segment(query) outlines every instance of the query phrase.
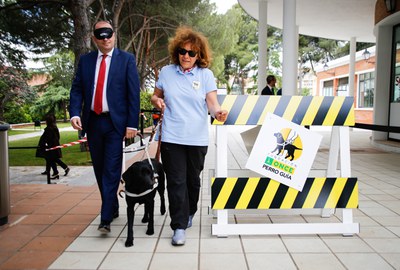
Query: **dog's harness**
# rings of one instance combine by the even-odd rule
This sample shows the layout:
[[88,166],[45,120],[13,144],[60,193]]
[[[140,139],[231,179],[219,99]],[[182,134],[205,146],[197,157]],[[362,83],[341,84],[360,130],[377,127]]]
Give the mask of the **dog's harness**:
[[156,181],[151,189],[149,189],[139,194],[131,193],[125,190],[124,193],[129,197],[139,197],[144,196],[150,193],[155,189],[158,187],[158,181]]
[[[155,129],[154,130],[152,135],[148,143],[144,143],[143,140],[143,136],[140,134],[138,134],[144,146],[145,153],[149,163],[153,171],[153,181],[154,183],[151,189],[149,189],[139,194],[132,193],[125,190],[124,191],[125,194],[129,197],[139,197],[144,196],[150,193],[158,187],[158,180],[159,176],[156,172],[155,170],[148,151],[148,146],[149,146],[151,142],[153,142],[155,132],[159,127],[159,139],[158,143],[160,146],[161,138],[161,128],[162,118],[163,114],[162,113]],[[158,147],[156,157],[158,160],[159,158],[159,145]]]
[[145,152],[149,163],[153,171],[153,179],[154,183],[152,188],[145,191],[139,194],[132,193],[125,190],[125,194],[129,197],[139,197],[144,196],[150,193],[158,187],[158,178],[159,176],[156,172],[149,156],[148,149],[148,147],[145,147]]

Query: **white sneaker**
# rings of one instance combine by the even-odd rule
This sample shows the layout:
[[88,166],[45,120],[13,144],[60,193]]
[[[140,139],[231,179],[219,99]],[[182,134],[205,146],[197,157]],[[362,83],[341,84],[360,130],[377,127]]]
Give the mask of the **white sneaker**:
[[186,237],[185,234],[185,230],[183,229],[176,229],[172,238],[172,245],[176,246],[180,246],[185,244]]

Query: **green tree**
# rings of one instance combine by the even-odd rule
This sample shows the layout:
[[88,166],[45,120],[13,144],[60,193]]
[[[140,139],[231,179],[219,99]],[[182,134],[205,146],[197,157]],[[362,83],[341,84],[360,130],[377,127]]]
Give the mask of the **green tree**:
[[[250,73],[256,74],[254,73],[257,68],[258,46],[257,25],[257,21],[244,12],[242,8],[238,5],[234,5],[227,13],[227,21],[230,21],[236,18],[236,23],[230,26],[237,35],[237,40],[231,52],[226,55],[224,59],[224,73],[218,77],[226,86],[229,94],[233,88],[242,94],[244,94],[245,85]],[[256,82],[256,76],[254,78]]]
[[42,116],[48,113],[53,113],[57,115],[60,111],[64,118],[64,122],[68,121],[67,120],[67,103],[69,99],[69,89],[62,86],[50,85],[46,88],[46,92],[36,101],[35,106],[32,107],[32,113],[38,115]]
[[74,73],[74,54],[70,51],[64,51],[66,52],[61,52],[49,57],[44,60],[44,72],[50,75],[50,79],[48,82],[48,84],[59,86],[62,86],[69,89],[71,86]]
[[202,32],[207,38],[213,53],[213,59],[211,68],[215,77],[220,78],[222,77],[224,68],[224,56],[232,52],[238,40],[238,35],[235,31],[235,26],[238,22],[240,18],[231,12],[224,15],[216,13],[216,8],[215,4],[211,4],[208,0],[203,0],[197,7],[194,12],[188,19],[188,24],[192,26],[196,30]]
[[73,53],[68,51],[56,54],[44,60],[44,65],[43,72],[49,75],[48,80],[42,90],[45,93],[40,97],[32,108],[32,114],[40,115],[44,115],[49,112],[57,114],[61,113],[65,122],[67,119],[67,109],[69,102],[69,89],[70,89],[74,72],[73,57]]
[[0,68],[0,121],[8,120],[4,116],[6,105],[13,106],[22,107],[23,103],[28,103],[34,99],[36,92],[29,87],[26,82],[28,79],[26,72],[12,68],[8,67]]
[[80,55],[94,48],[91,43],[91,27],[98,19],[111,20],[114,28],[118,47],[134,53],[136,57],[141,81],[151,80],[156,70],[168,62],[166,47],[168,38],[175,28],[181,23],[187,23],[189,14],[193,13],[200,0],[171,0],[167,1],[157,0],[142,0],[138,1],[130,0],[113,1],[107,0],[99,0],[95,1],[89,0],[56,0],[52,1],[42,0],[6,0],[0,7],[0,34],[7,38],[0,43],[0,58],[3,64],[13,62],[20,64],[24,59],[18,61],[5,51],[14,46],[19,53],[23,53],[23,48],[35,53],[41,53],[58,51],[60,48],[73,50],[75,57],[75,69]]

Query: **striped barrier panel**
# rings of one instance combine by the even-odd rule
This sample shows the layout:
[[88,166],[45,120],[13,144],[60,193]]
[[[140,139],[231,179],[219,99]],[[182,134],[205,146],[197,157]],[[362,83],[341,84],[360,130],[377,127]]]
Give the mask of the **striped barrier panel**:
[[269,178],[248,178],[244,177],[236,178],[224,178],[212,178],[211,189],[212,194],[211,199],[211,206],[213,210],[230,209],[295,209],[318,208],[358,208],[358,184],[356,178],[307,178],[302,192],[282,184]]
[[213,119],[213,125],[262,125],[265,117],[268,112],[274,113],[276,115],[300,125],[346,126],[354,126],[355,122],[354,113],[354,97],[312,96],[267,96],[245,95],[217,95],[222,108],[229,111],[227,119],[224,124]]
[[[351,235],[359,232],[359,224],[353,222],[352,209],[358,207],[358,185],[357,178],[351,177],[349,137],[349,126],[355,126],[354,107],[354,97],[302,96],[263,96],[241,95],[218,95],[218,100],[222,108],[229,111],[227,120],[223,123],[213,119],[211,124],[216,125],[216,178],[211,178],[211,206],[217,215],[217,224],[212,224],[212,235],[224,237],[228,235],[281,234],[338,234]],[[227,154],[227,125],[262,125],[267,113],[272,113],[294,123],[305,126],[332,126],[332,132],[326,177],[308,177],[301,192],[268,178],[246,177],[228,177]],[[342,212],[342,222],[320,223],[228,224],[228,210],[235,211],[256,209],[272,211],[291,211],[290,213],[302,211],[322,210],[321,215],[328,218],[336,208],[340,208]],[[338,161],[340,165],[340,177],[336,177]]]

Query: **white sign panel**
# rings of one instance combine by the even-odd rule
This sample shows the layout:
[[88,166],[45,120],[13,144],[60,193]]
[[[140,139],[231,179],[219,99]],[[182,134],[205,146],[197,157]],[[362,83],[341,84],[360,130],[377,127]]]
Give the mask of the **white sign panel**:
[[302,191],[303,187],[308,176],[318,149],[322,139],[322,135],[311,131],[290,121],[284,119],[271,113],[268,113],[261,128],[247,162],[246,167],[247,168],[266,177],[270,178],[295,189]]

